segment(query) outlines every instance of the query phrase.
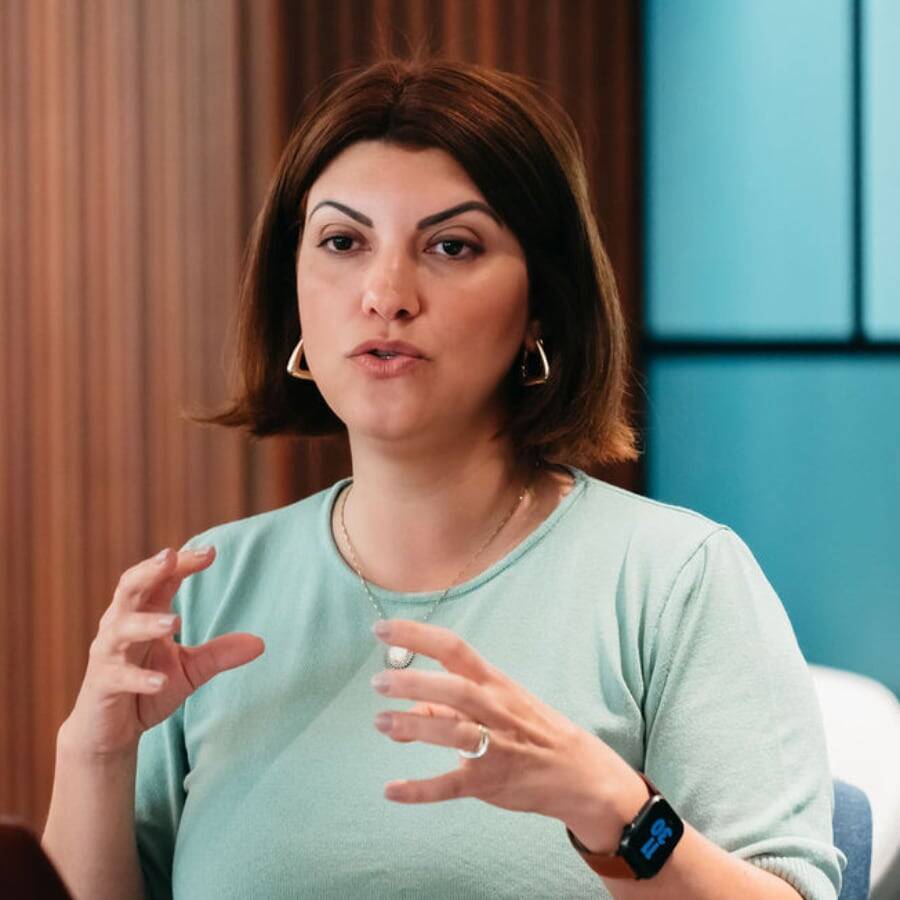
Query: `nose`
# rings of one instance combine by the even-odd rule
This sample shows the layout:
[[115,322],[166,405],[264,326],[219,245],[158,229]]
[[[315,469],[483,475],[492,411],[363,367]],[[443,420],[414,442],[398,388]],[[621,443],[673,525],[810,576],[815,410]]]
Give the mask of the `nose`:
[[386,321],[398,318],[409,318],[419,314],[420,305],[414,272],[407,270],[399,253],[387,258],[374,261],[362,298],[362,309],[365,314],[375,313]]

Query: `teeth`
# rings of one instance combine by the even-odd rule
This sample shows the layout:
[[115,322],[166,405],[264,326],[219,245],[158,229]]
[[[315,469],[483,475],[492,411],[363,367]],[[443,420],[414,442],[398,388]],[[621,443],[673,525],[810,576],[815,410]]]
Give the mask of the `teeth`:
[[385,352],[375,350],[371,352],[379,358],[388,359],[394,358],[398,354]]

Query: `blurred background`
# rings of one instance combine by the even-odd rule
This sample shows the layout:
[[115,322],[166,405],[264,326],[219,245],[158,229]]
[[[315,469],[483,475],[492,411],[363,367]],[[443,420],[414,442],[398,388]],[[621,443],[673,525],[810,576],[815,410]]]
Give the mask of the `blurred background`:
[[[266,186],[301,105],[340,72],[370,60],[382,46],[404,54],[411,44],[534,77],[567,108],[581,133],[598,221],[617,275],[635,359],[632,412],[644,438],[641,461],[591,473],[631,490],[699,511],[730,526],[746,540],[784,603],[808,663],[865,676],[895,702],[900,686],[900,276],[900,4],[886,0],[262,0],[0,0],[0,682],[0,808],[42,827],[49,799],[56,731],[74,703],[98,621],[123,569],[214,524],[291,503],[350,473],[346,441],[249,440],[235,433],[186,423],[180,410],[224,401],[241,254]],[[847,740],[866,740],[849,724]]]

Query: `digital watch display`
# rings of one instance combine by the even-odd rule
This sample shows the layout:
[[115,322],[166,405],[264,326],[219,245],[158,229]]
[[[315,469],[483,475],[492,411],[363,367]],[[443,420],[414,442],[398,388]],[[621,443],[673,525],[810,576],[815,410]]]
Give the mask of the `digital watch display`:
[[632,823],[625,828],[620,844],[619,853],[633,870],[637,879],[646,879],[656,874],[671,854],[684,830],[682,821],[663,796],[656,793],[648,802]]
[[682,820],[645,774],[638,773],[647,786],[650,796],[631,823],[624,827],[618,850],[615,854],[595,853],[583,846],[567,827],[567,833],[571,842],[591,868],[603,877],[617,879],[646,879],[656,875],[670,856],[684,832]]

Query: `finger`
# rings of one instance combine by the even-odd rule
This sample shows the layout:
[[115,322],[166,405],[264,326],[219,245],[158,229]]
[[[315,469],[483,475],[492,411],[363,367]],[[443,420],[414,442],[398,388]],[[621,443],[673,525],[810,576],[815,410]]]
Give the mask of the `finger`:
[[214,545],[200,548],[185,548],[178,551],[175,557],[175,564],[173,576],[182,579],[186,576],[206,567],[216,558],[217,551]]
[[481,733],[476,723],[465,719],[445,716],[436,717],[416,714],[409,712],[387,711],[376,716],[376,728],[397,742],[420,741],[426,743],[458,749],[469,750],[477,747],[481,739]]
[[[392,645],[398,645],[434,658],[453,674],[462,676],[468,681],[473,700],[480,699],[480,705],[463,705],[453,692],[443,695],[439,693],[429,694],[426,699],[444,702],[463,712],[465,716],[495,727],[499,726],[523,734],[536,743],[546,743],[547,728],[557,729],[569,722],[494,665],[489,663],[453,631],[443,627],[412,620],[383,620],[389,631],[378,638]],[[422,700],[422,693],[406,689],[406,682],[399,681],[400,691],[390,695]],[[385,670],[415,678],[417,670]]]
[[183,647],[183,665],[186,676],[195,690],[221,672],[246,664],[261,655],[266,648],[262,639],[255,635],[243,633],[231,633],[216,638],[204,644],[194,647]]
[[408,781],[394,781],[386,784],[384,794],[385,798],[397,802],[410,804],[436,802],[464,797],[469,795],[466,789],[466,776],[463,769],[456,770],[428,780]]
[[451,708],[455,714],[494,727],[504,727],[510,724],[510,715],[497,705],[492,694],[485,688],[462,676],[443,672],[404,669],[400,670],[388,670],[378,673],[376,690],[386,696],[438,703]]
[[440,716],[459,719],[463,718],[461,713],[448,706],[437,703],[429,702],[418,702],[406,712],[413,714],[428,716]]
[[381,622],[378,626],[384,626],[388,630],[376,636],[386,644],[403,647],[436,660],[448,671],[465,677],[479,684],[485,683],[495,677],[496,670],[479,654],[457,634],[448,628],[418,621],[401,619],[393,619]]
[[110,694],[130,693],[139,694],[154,694],[165,688],[168,678],[162,673],[129,664],[118,664],[112,663],[103,668],[98,684],[103,692]]
[[181,623],[180,617],[174,614],[140,613],[131,612],[120,615],[110,620],[99,632],[92,647],[92,654],[97,655],[113,655],[122,653],[133,643],[153,640],[177,632]]
[[151,596],[172,581],[170,588],[175,587],[187,576],[208,566],[217,555],[214,547],[201,552],[190,549],[177,552],[168,547],[155,557],[145,560],[126,570],[121,576],[115,590],[113,602],[118,606],[137,610]]

